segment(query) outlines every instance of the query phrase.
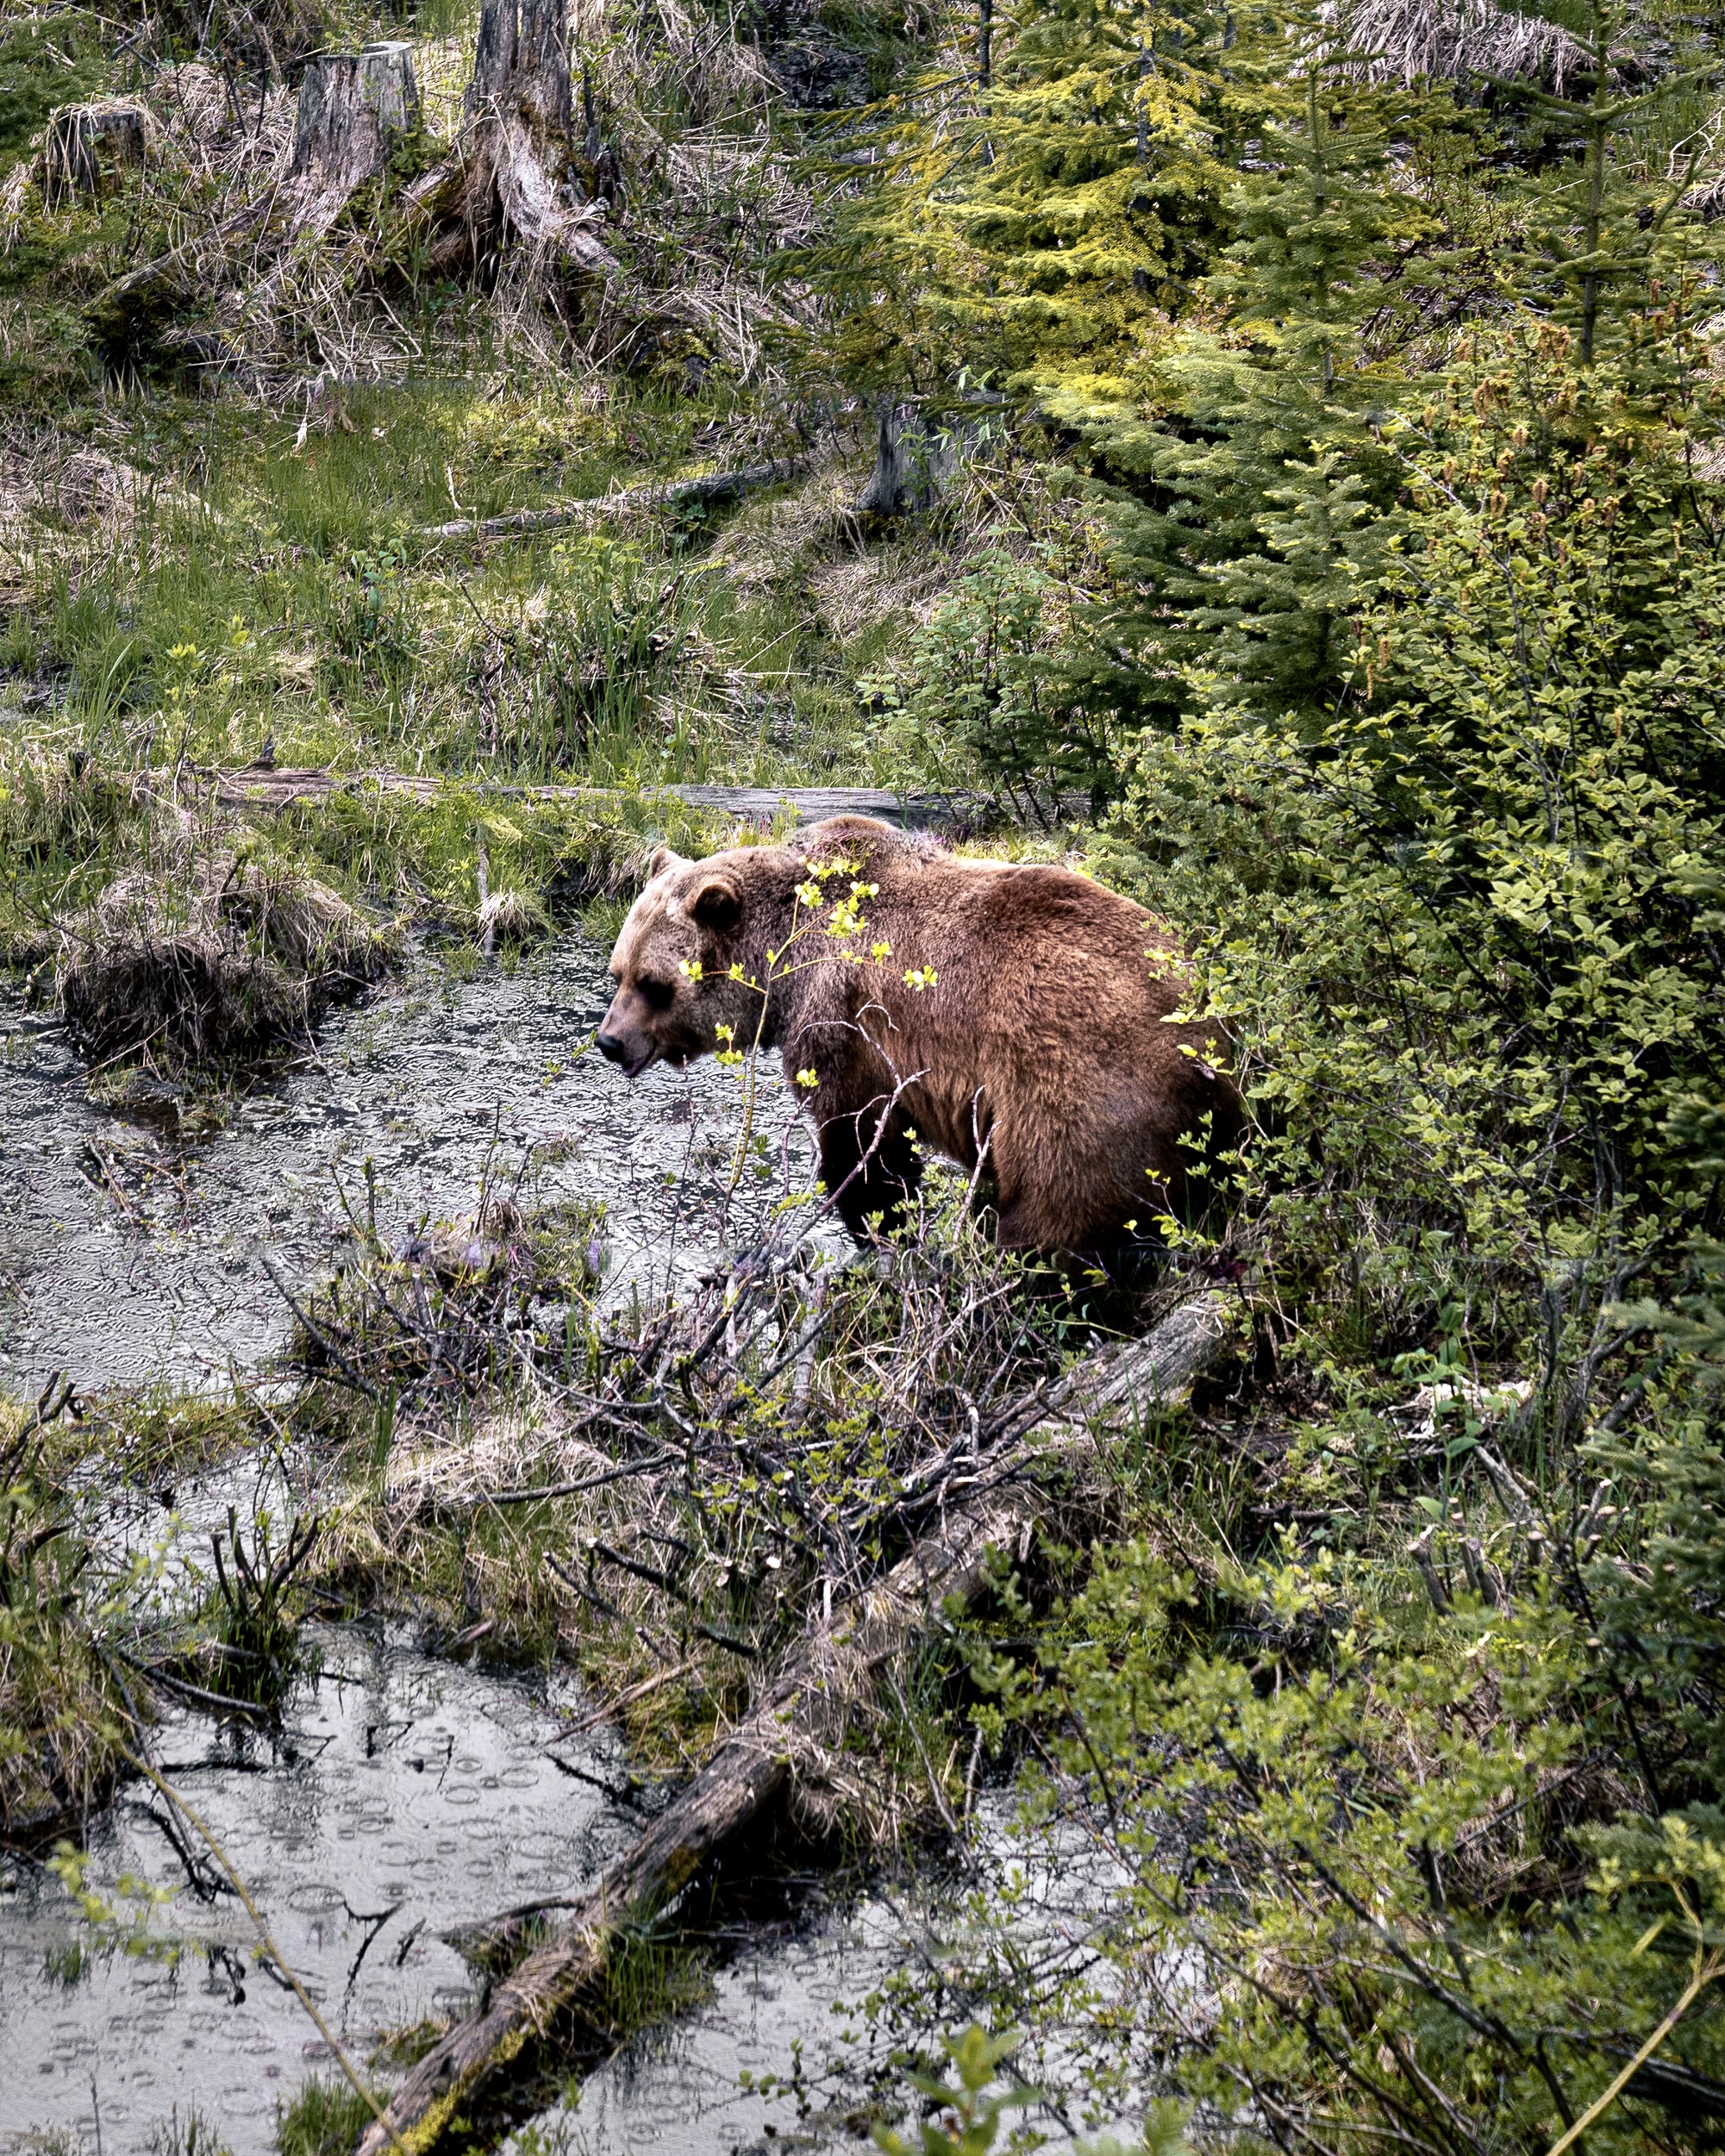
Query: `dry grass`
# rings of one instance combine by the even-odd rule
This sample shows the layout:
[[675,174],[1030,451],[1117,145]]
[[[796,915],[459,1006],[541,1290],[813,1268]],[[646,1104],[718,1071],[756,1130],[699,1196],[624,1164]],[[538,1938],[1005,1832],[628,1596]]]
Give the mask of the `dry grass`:
[[1538,81],[1562,95],[1577,67],[1585,64],[1585,50],[1561,24],[1497,6],[1494,0],[1455,0],[1453,4],[1436,8],[1427,0],[1341,0],[1333,11],[1353,49],[1366,56],[1360,71],[1372,79],[1412,83],[1422,78],[1462,81],[1489,75]]
[[296,868],[242,859],[184,838],[111,882],[89,908],[56,924],[55,991],[69,1024],[86,1053],[104,1061],[141,1057],[158,1066],[224,1066],[309,1040],[311,1025],[330,1004],[379,977],[396,959],[394,934],[366,918],[330,888]]

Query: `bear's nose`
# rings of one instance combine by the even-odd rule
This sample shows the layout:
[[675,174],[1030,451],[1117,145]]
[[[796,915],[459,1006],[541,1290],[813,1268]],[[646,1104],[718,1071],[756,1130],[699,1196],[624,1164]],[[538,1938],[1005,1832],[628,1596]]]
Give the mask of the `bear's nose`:
[[601,1031],[596,1036],[596,1045],[605,1058],[616,1064],[626,1060],[625,1045],[617,1036]]

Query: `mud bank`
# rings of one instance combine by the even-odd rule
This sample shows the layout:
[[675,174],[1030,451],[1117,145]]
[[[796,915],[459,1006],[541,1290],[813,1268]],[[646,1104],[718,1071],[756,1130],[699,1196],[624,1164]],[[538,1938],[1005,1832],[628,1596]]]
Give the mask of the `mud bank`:
[[[81,1390],[162,1380],[181,1387],[222,1384],[233,1364],[253,1365],[285,1337],[290,1315],[264,1268],[266,1256],[289,1280],[303,1284],[328,1272],[347,1232],[340,1193],[366,1203],[365,1161],[372,1163],[379,1224],[393,1234],[471,1209],[483,1177],[541,1203],[572,1197],[603,1203],[610,1292],[650,1294],[712,1262],[719,1253],[710,1210],[728,1178],[741,1118],[736,1080],[709,1062],[682,1073],[660,1067],[628,1084],[587,1047],[609,994],[602,951],[574,938],[509,974],[493,968],[462,982],[427,966],[327,1023],[306,1066],[239,1101],[208,1134],[182,1133],[170,1108],[112,1112],[91,1104],[84,1067],[61,1027],[25,1009],[16,987],[0,989],[0,1384],[22,1394],[64,1370]],[[758,1127],[772,1161],[806,1180],[808,1153],[775,1070],[764,1084]]]

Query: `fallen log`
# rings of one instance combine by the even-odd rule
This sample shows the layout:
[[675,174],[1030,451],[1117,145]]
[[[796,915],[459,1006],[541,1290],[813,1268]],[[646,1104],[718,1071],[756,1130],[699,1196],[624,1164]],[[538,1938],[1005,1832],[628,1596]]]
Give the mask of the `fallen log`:
[[[991,821],[993,804],[978,797],[918,795],[869,788],[766,788],[702,784],[667,784],[649,789],[651,794],[766,824],[789,812],[803,823],[841,814],[866,815],[910,828],[968,826]],[[216,805],[234,810],[277,810],[372,787],[424,803],[433,802],[450,780],[382,769],[334,772],[321,767],[253,766],[215,774]],[[624,798],[618,790],[577,785],[524,784],[481,778],[462,782],[488,797],[604,806]],[[1072,797],[1067,806],[1075,817],[1089,805],[1084,797]]]
[[422,528],[420,536],[428,540],[458,539],[493,540],[562,528],[595,518],[653,509],[717,505],[741,498],[747,493],[798,477],[808,468],[806,458],[791,457],[684,480],[640,485],[546,509],[452,522]]
[[[1022,1547],[1054,1502],[1045,1471],[1083,1466],[1091,1452],[1091,1423],[1115,1408],[1173,1403],[1219,1353],[1230,1328],[1230,1305],[1214,1292],[1182,1305],[1141,1342],[1082,1370],[1050,1397],[1048,1410],[1001,1456],[982,1462],[969,1496],[946,1507],[936,1527],[884,1575],[814,1625],[799,1652],[676,1800],[584,1896],[566,1924],[530,1950],[478,2011],[453,2026],[411,2070],[385,2109],[359,2142],[358,2156],[383,2156],[386,2148],[425,2152],[474,2096],[602,1975],[614,1940],[664,1911],[710,1857],[797,1780],[807,1760],[819,1765],[838,1748],[853,1705],[943,1613],[980,1598],[994,1551]],[[519,1945],[547,1908],[572,1906],[568,1901],[523,1909],[465,1936],[497,1951]]]

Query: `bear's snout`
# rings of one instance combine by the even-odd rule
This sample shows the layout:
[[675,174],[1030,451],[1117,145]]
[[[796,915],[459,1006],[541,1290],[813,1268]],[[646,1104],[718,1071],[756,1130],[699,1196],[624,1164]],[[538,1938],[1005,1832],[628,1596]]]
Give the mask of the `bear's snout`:
[[595,1044],[605,1058],[620,1067],[626,1077],[632,1078],[646,1069],[661,1052],[663,1044],[655,1038],[651,1029],[642,1025],[630,1006],[633,998],[626,987],[615,996],[595,1037]]

